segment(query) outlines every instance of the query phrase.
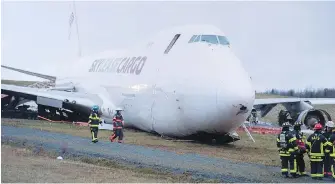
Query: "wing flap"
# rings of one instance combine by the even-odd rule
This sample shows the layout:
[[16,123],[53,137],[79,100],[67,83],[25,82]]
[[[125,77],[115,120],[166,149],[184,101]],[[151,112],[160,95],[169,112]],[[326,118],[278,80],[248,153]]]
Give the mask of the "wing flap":
[[89,112],[90,108],[94,105],[98,104],[102,104],[101,100],[98,96],[86,94],[75,92],[57,91],[48,89],[39,89],[35,88],[25,87],[10,85],[1,85],[1,93],[8,95],[18,96],[35,101],[37,104],[49,106],[57,108],[61,108],[68,109],[74,111]]

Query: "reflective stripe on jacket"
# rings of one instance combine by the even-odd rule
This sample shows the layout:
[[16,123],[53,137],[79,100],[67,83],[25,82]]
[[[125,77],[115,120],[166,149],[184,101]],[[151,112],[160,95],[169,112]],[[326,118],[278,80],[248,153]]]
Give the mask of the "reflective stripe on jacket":
[[100,117],[99,117],[95,114],[91,114],[89,117],[89,122],[88,122],[90,127],[99,127],[99,124],[103,123],[102,122]]

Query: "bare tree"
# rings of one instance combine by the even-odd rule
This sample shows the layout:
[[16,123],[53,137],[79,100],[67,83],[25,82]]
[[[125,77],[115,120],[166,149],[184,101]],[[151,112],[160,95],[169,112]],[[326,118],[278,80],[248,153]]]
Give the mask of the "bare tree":
[[297,91],[293,89],[288,90],[286,91],[284,90],[272,89],[262,93],[265,94],[271,94],[275,95],[288,96],[306,98],[335,98],[335,88],[316,89],[307,88],[301,91]]

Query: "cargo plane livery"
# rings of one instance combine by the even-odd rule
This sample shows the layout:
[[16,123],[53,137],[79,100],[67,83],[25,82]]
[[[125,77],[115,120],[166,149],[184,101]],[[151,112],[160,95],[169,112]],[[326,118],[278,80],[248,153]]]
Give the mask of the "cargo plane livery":
[[106,124],[111,124],[115,108],[122,107],[126,126],[169,137],[207,141],[215,139],[217,142],[228,143],[239,138],[235,130],[243,124],[250,114],[252,109],[259,110],[264,117],[276,104],[283,104],[296,120],[302,121],[308,127],[313,127],[315,120],[319,121],[323,124],[331,119],[328,113],[322,110],[313,108],[312,104],[335,104],[335,99],[311,99],[289,98],[255,99],[255,92],[253,88],[251,78],[238,58],[233,52],[228,38],[221,30],[214,26],[208,25],[189,25],[169,28],[154,35],[144,44],[133,47],[125,52],[112,54],[91,59],[83,59],[72,62],[73,66],[67,76],[51,76],[44,74],[37,74],[30,71],[3,66],[9,69],[51,80],[55,83],[53,87],[45,88],[22,87],[11,85],[1,85],[1,93],[9,96],[2,99],[3,108],[12,108],[29,100],[37,102],[39,114],[44,114],[47,108],[52,115],[57,111],[67,113],[66,117],[72,121],[87,121],[92,105],[99,105],[102,117]]

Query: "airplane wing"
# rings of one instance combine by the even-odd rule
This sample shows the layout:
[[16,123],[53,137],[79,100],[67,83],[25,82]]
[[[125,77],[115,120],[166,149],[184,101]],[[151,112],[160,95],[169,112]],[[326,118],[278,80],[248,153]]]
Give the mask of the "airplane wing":
[[1,67],[11,70],[15,71],[29,75],[34,76],[41,78],[50,80],[50,81],[54,82],[56,81],[56,77],[54,76],[47,75],[38,73],[25,70],[15,68],[3,65],[1,65]]
[[[69,92],[65,90],[71,90],[75,86],[71,86],[71,84],[67,84],[60,86],[47,89],[43,88],[38,88],[26,87],[11,85],[1,84],[1,93],[11,96],[18,96],[26,99],[35,101],[38,104],[57,108],[61,108],[69,110],[74,112],[78,112],[82,113],[89,114],[92,106],[97,105],[101,106],[103,104],[103,100],[97,95],[93,94],[89,94],[77,92]],[[1,67],[29,75],[47,79],[52,83],[55,83],[57,77],[39,73],[29,71],[15,68],[7,66],[1,65]],[[100,113],[104,109],[99,109]]]
[[1,87],[1,93],[11,96],[18,96],[27,99],[31,100],[36,101],[37,104],[49,106],[57,108],[62,108],[67,109],[73,111],[77,111],[87,113],[89,113],[92,106],[97,105],[103,104],[101,100],[98,96],[94,95],[87,94],[75,92],[60,91],[56,90],[46,89],[33,88],[29,87],[23,87],[19,86],[2,84]]
[[256,106],[263,105],[275,104],[284,103],[297,103],[302,101],[305,102],[309,102],[314,105],[319,104],[335,104],[335,98],[267,98],[265,99],[255,99],[254,105]]
[[333,104],[335,104],[335,98],[268,98],[264,99],[255,99],[254,103],[254,107],[255,109],[259,109],[263,112],[261,112],[261,116],[264,117],[272,108],[278,104],[280,104],[287,105],[285,104],[292,105],[297,105],[302,102],[306,103],[312,106],[313,105]]

